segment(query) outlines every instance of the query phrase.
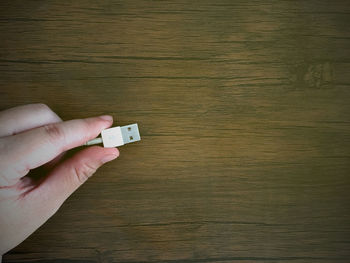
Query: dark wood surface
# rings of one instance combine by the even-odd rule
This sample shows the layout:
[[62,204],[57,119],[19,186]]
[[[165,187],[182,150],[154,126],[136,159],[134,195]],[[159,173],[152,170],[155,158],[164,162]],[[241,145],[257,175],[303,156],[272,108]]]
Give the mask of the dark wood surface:
[[350,262],[350,1],[185,1],[0,1],[0,95],[1,109],[23,104],[38,102],[46,103],[65,120],[112,113],[118,126],[138,122],[143,142],[122,147],[119,159],[103,167],[62,206],[58,213],[22,244],[4,256],[4,262],[295,262]]

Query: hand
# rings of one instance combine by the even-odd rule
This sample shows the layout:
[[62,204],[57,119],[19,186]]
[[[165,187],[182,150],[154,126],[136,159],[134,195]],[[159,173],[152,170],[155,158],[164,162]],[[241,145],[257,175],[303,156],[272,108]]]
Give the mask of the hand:
[[[105,116],[83,119],[72,120],[63,122],[58,116],[45,105],[41,104],[32,104],[14,108],[0,112],[0,256],[20,243],[32,233],[56,212],[65,200],[99,168],[104,163],[119,157],[119,151],[115,148],[106,148],[95,146],[89,147],[80,151],[70,159],[60,162],[61,153],[83,144],[87,141],[96,137],[102,130],[111,126],[113,121],[111,116]],[[52,168],[44,178],[37,181],[28,175],[29,171],[45,164]]]

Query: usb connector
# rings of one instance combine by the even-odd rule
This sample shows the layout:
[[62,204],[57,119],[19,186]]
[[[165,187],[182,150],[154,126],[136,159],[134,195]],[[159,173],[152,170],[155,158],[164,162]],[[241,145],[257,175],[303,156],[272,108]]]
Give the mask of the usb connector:
[[124,144],[131,143],[136,141],[140,141],[141,139],[139,132],[138,125],[136,124],[129,124],[131,125],[122,126],[121,128],[121,132],[123,139]]
[[103,143],[104,147],[106,148],[122,146],[122,145],[138,141],[142,140],[141,139],[137,123],[124,126],[120,127],[120,126],[107,129],[106,129],[101,132],[101,138],[96,138],[85,143],[85,145],[91,145],[96,144]]

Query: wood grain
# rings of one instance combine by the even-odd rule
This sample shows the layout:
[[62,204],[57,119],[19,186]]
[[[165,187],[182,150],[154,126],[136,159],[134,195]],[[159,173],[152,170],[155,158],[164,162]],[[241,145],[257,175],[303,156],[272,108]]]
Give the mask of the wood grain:
[[23,104],[38,102],[46,103],[65,120],[111,113],[119,125],[137,122],[141,130],[142,142],[120,148],[121,155],[118,160],[103,167],[63,205],[59,212],[28,239],[4,257],[4,262],[305,262],[348,262],[350,255],[350,42],[350,5],[348,1],[233,1],[227,0],[207,1],[4,1],[0,1],[0,93],[1,109]]

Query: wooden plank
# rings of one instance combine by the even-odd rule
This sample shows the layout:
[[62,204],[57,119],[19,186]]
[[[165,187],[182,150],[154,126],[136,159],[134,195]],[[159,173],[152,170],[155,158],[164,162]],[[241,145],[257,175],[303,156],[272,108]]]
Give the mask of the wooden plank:
[[59,1],[43,2],[0,1],[0,97],[2,109],[22,104],[37,102],[45,102],[65,120],[109,113],[113,115],[118,125],[139,122],[142,142],[120,148],[121,155],[118,160],[103,167],[63,205],[59,212],[27,240],[4,257],[4,262],[160,262],[347,262],[350,255],[350,195],[350,74],[350,6],[347,1],[309,1],[305,2],[283,1],[149,1],[90,2],[81,0],[71,3]]

